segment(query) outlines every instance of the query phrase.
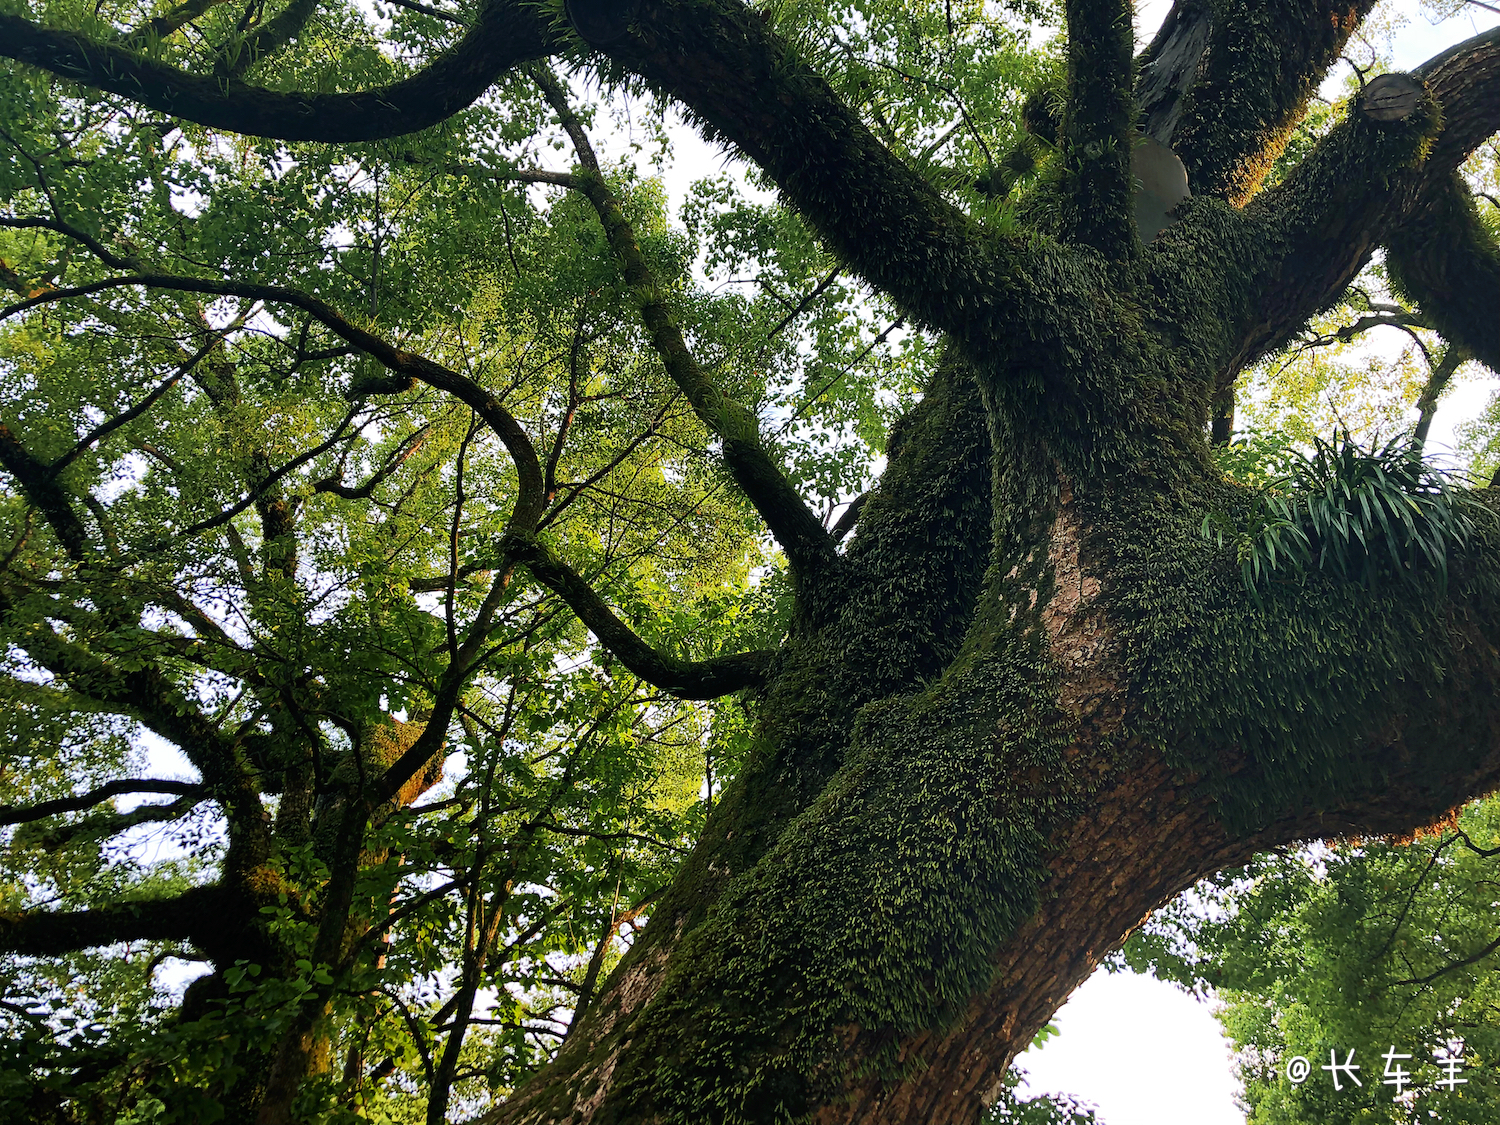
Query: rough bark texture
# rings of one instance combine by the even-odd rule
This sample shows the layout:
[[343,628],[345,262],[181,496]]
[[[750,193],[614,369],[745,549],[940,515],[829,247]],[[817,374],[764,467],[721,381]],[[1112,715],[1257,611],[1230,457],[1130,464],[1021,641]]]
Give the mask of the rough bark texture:
[[[1031,331],[982,332],[971,317],[954,334],[982,393],[993,461],[989,571],[973,607],[937,600],[876,613],[913,638],[963,624],[964,641],[923,675],[882,677],[887,649],[863,619],[853,646],[816,605],[879,604],[901,586],[869,586],[854,575],[809,603],[801,635],[779,662],[762,705],[765,755],[720,807],[707,839],[603,998],[554,1064],[494,1121],[663,1121],[976,1122],[1006,1067],[1074,987],[1152,910],[1200,877],[1276,843],[1328,834],[1410,830],[1500,781],[1500,746],[1493,712],[1495,575],[1477,542],[1452,587],[1394,596],[1318,575],[1252,604],[1230,561],[1196,534],[1204,510],[1241,503],[1203,458],[1211,401],[1246,362],[1283,343],[1315,306],[1350,282],[1386,231],[1415,212],[1430,180],[1426,160],[1442,121],[1432,100],[1418,98],[1400,114],[1363,106],[1290,181],[1243,211],[1198,199],[1135,268],[1062,254],[1031,275],[1033,289],[1004,297]],[[953,564],[900,550],[879,518],[886,489],[931,472],[912,455],[961,382],[936,385],[859,528],[850,557],[890,559],[905,583]],[[1223,142],[1243,176],[1217,192],[1247,196],[1307,94],[1304,80],[1283,76],[1272,108]],[[934,535],[944,525],[903,495],[903,533]],[[1296,65],[1314,71],[1352,25],[1350,13]],[[1463,718],[1446,703],[1456,691],[1473,705]]]
[[[1274,649],[1276,629],[1354,610],[1343,649],[1336,640],[1346,628],[1329,621],[1335,652],[1286,673],[1309,683],[1316,668],[1390,657],[1394,638],[1371,625],[1346,591],[1298,590],[1280,607],[1252,611],[1222,559],[1209,563],[1208,588],[1241,604],[1194,606],[1221,620],[1229,637],[1219,660],[1205,659],[1195,678],[1180,671],[1200,654],[1165,653],[1170,668],[1153,668],[1148,649],[1176,632],[1153,615],[1141,629],[1140,603],[1119,587],[1141,580],[1142,552],[1111,557],[1118,508],[1081,498],[1049,460],[1028,488],[1001,480],[996,491],[1015,507],[1052,495],[1043,520],[1023,516],[1013,534],[1042,537],[1010,555],[1011,596],[997,598],[998,575],[990,569],[990,605],[1045,641],[1034,652],[1057,706],[1047,718],[1059,753],[984,791],[1008,822],[1047,821],[1036,870],[973,886],[968,907],[980,915],[992,893],[1013,896],[1024,915],[985,955],[983,982],[959,1007],[924,1006],[928,1026],[896,1028],[835,1019],[826,1029],[827,1068],[838,1078],[817,1088],[788,1076],[756,1074],[780,1054],[741,1019],[742,1051],[722,1057],[732,1102],[707,1083],[680,1031],[693,1010],[711,1024],[744,996],[728,988],[686,999],[681,959],[704,957],[722,972],[721,942],[733,939],[719,926],[713,942],[694,943],[691,928],[709,923],[703,909],[683,906],[684,895],[715,894],[746,860],[727,860],[736,820],[750,809],[741,790],[717,814],[714,849],[696,857],[721,878],[680,885],[557,1063],[491,1121],[775,1120],[788,1113],[823,1124],[973,1123],[998,1094],[1001,1075],[1065,998],[1150,912],[1202,876],[1277,844],[1312,837],[1402,831],[1441,818],[1453,805],[1500,782],[1500,718],[1491,705],[1500,672],[1494,652],[1493,571],[1481,558],[1455,583],[1479,596],[1485,607],[1431,596],[1412,640],[1448,654],[1446,667],[1367,691],[1357,681],[1370,669],[1347,667],[1326,687],[1342,758],[1322,783],[1276,776],[1284,762],[1264,745],[1281,716],[1257,712],[1233,742],[1215,730],[1215,706],[1196,704],[1225,688],[1223,661],[1245,658],[1244,644]],[[923,990],[947,967],[938,957],[912,980],[872,970],[863,981]],[[1178,518],[1178,541],[1148,517],[1149,542],[1164,553],[1197,550]],[[1201,597],[1195,565],[1162,565],[1180,596]],[[904,728],[921,739],[947,739],[942,714],[927,711],[928,724],[902,714]],[[883,929],[891,912],[871,898],[857,925]],[[667,1044],[650,1016],[659,1005],[671,1012],[675,1025]],[[759,936],[774,941],[777,922],[757,909],[752,912]],[[854,740],[875,731],[904,745],[900,728],[856,725]],[[1013,696],[997,722],[1002,732],[1024,713]],[[1175,714],[1160,704],[1162,690],[1186,694]],[[1301,754],[1317,756],[1321,731],[1313,728]],[[928,688],[949,707],[962,708],[962,697]],[[798,922],[833,937],[810,910]],[[672,1076],[660,1084],[639,1079],[640,1070]],[[1236,639],[1235,614],[1255,635]],[[693,1049],[712,1049],[712,1037],[689,1039]],[[776,1024],[782,1040],[795,1033],[784,1020]],[[971,633],[964,654],[986,643]],[[1028,451],[1016,442],[1010,467]],[[1150,605],[1172,599],[1147,590]]]

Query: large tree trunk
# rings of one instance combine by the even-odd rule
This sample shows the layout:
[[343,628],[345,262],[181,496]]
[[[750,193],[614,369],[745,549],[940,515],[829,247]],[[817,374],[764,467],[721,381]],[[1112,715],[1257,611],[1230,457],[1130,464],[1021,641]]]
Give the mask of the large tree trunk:
[[868,507],[823,614],[811,607],[761,703],[761,753],[717,808],[705,839],[555,1063],[489,1118],[495,1122],[815,1122],[895,1125],[975,1122],[998,1095],[1004,1070],[1079,983],[1155,908],[1199,878],[1280,842],[1334,834],[1409,831],[1500,780],[1493,583],[1482,534],[1442,588],[1369,590],[1315,573],[1251,599],[1230,556],[1197,531],[1208,506],[1233,506],[1236,497],[1200,459],[1172,451],[1173,489],[1162,489],[1157,456],[1140,455],[1132,472],[1085,478],[1065,443],[1040,441],[997,394],[982,408],[977,378],[954,362],[895,436],[892,468]]

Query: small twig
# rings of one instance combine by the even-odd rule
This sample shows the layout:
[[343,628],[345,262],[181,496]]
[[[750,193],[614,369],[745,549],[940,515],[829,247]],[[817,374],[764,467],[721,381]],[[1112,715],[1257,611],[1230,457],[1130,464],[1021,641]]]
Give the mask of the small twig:
[[825,278],[767,333],[766,340],[772,339],[797,317],[801,315],[833,282],[839,275],[840,267],[835,267],[833,271]]
[[382,2],[388,3],[466,28],[470,26],[468,22],[460,17],[449,14],[413,0],[382,0]]
[[50,476],[54,477],[91,447],[112,433],[149,410],[164,394],[202,361],[223,339],[233,325],[212,336],[206,344],[184,362],[166,379],[155,388],[139,403],[96,427],[76,443],[73,448],[48,466],[47,471]]

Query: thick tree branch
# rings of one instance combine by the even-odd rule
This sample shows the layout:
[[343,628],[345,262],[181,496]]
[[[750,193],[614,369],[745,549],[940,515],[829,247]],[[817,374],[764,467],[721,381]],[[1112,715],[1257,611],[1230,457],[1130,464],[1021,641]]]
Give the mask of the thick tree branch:
[[641,7],[629,34],[602,47],[611,58],[682,103],[709,137],[731,144],[764,169],[792,204],[822,236],[833,255],[884,293],[920,324],[964,333],[965,324],[992,311],[998,285],[1020,267],[1002,261],[1003,247],[880,143],[850,107],[770,29],[760,13],[737,0],[657,0]]
[[1184,108],[1184,97],[1197,75],[1198,67],[1208,43],[1212,24],[1212,16],[1207,0],[1178,0],[1159,29],[1155,38],[1138,60],[1136,95],[1140,126],[1144,133],[1169,147]]
[[1284,183],[1246,208],[1243,228],[1202,208],[1195,214],[1226,237],[1215,253],[1253,264],[1250,292],[1229,297],[1221,311],[1241,339],[1224,369],[1230,375],[1293,338],[1309,317],[1343,292],[1382,242],[1392,243],[1394,272],[1416,298],[1428,297],[1423,312],[1446,336],[1481,358],[1496,355],[1496,321],[1493,310],[1497,271],[1494,241],[1482,228],[1453,176],[1458,161],[1500,126],[1500,36],[1487,33],[1467,41],[1420,68],[1426,83],[1401,75],[1383,75],[1368,83],[1346,117]]
[[125,779],[109,782],[81,795],[42,802],[36,805],[23,807],[0,805],[0,825],[11,825],[31,822],[66,813],[91,808],[116,796],[136,793],[198,795],[204,792],[203,786],[198,783],[169,780],[147,779],[140,780]]
[[709,699],[763,684],[773,653],[765,650],[696,662],[684,661],[655,651],[622,623],[591,585],[539,542],[532,541],[516,547],[516,555],[541,583],[560,596],[610,653],[614,654],[634,676],[683,699]]
[[89,910],[0,912],[0,951],[30,956],[51,956],[128,941],[147,940],[191,940],[205,928],[215,925],[224,913],[224,892],[217,886],[194,888],[173,898],[129,901]]
[[1125,0],[1066,0],[1068,103],[1063,135],[1070,190],[1074,207],[1074,237],[1115,259],[1133,257],[1140,244],[1133,227],[1131,204],[1132,186],[1130,164],[1134,101],[1132,94],[1132,4]]
[[183,797],[166,804],[147,804],[126,812],[104,812],[78,821],[45,828],[39,826],[20,830],[17,834],[16,843],[50,852],[68,846],[77,840],[104,839],[143,824],[175,821],[184,818],[207,799],[201,791],[197,794]]
[[[1441,124],[1441,109],[1418,85],[1401,76],[1383,76],[1368,86],[1348,115],[1286,181],[1238,213],[1211,206],[1196,207],[1178,227],[1203,225],[1197,234],[1215,245],[1214,255],[1243,264],[1234,289],[1221,289],[1216,310],[1237,340],[1220,368],[1230,377],[1261,356],[1284,346],[1301,331],[1309,316],[1333,302],[1350,285],[1392,225],[1401,220],[1419,196],[1428,171],[1424,158]],[[1381,106],[1394,90],[1411,104],[1391,117]],[[1200,261],[1204,249],[1168,235],[1163,240]]]
[[1253,0],[1242,3],[1212,3],[1205,0],[1181,0],[1142,59],[1140,101],[1148,132],[1174,148],[1186,166],[1193,195],[1216,195],[1237,204],[1245,202],[1259,187],[1326,72],[1337,61],[1349,37],[1374,4],[1374,0]]
[[1443,109],[1445,126],[1428,158],[1433,180],[1439,183],[1442,176],[1455,169],[1488,138],[1500,130],[1500,27],[1456,44],[1415,69],[1413,75],[1424,82]]
[[1429,202],[1386,240],[1387,260],[1393,282],[1404,295],[1415,303],[1445,339],[1460,345],[1493,370],[1500,371],[1500,245],[1478,214],[1469,190],[1456,173],[1432,193]]
[[827,567],[836,558],[832,539],[775,462],[762,441],[758,421],[744,406],[725,396],[692,355],[658,281],[640,249],[634,231],[617,197],[607,184],[587,136],[568,103],[565,91],[554,76],[540,66],[529,71],[558,115],[579,156],[584,171],[573,178],[574,185],[593,205],[666,371],[710,431],[722,439],[724,463],[787,554],[794,571],[805,578]]
[[472,103],[511,66],[553,52],[558,46],[544,16],[532,5],[513,0],[490,0],[472,28],[449,50],[412,76],[384,87],[348,94],[279,93],[230,78],[196,75],[147,58],[121,45],[101,43],[70,31],[42,27],[10,14],[0,14],[0,57],[8,57],[98,89],[121,95],[148,107],[213,128],[288,140],[339,142],[362,141],[408,134],[438,123]]

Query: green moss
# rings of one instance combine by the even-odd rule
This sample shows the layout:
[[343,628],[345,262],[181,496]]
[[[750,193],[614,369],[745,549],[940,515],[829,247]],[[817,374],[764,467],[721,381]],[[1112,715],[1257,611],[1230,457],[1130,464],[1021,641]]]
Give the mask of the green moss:
[[[1463,647],[1457,620],[1495,624],[1491,610],[1500,591],[1500,569],[1493,564],[1500,524],[1485,512],[1467,550],[1454,560],[1446,594],[1436,571],[1416,574],[1406,583],[1372,590],[1356,579],[1320,569],[1268,583],[1258,602],[1247,595],[1232,551],[1204,541],[1199,532],[1203,503],[1243,507],[1247,495],[1228,485],[1207,485],[1199,503],[1111,502],[1098,508],[1095,544],[1111,577],[1110,611],[1123,634],[1133,688],[1142,706],[1138,735],[1162,746],[1172,764],[1203,786],[1231,830],[1248,835],[1290,815],[1336,807],[1357,795],[1380,791],[1403,761],[1371,751],[1396,717],[1432,706]],[[1461,774],[1473,748],[1455,728],[1421,750],[1434,778]],[[1452,803],[1435,795],[1434,816]]]
[[1069,734],[1038,613],[1053,591],[1043,532],[1051,525],[1056,477],[1041,470],[1040,447],[1029,441],[995,482],[1012,517],[992,529],[998,550],[961,652],[942,676],[921,691],[884,697],[859,709],[843,761],[812,803],[789,822],[759,862],[735,881],[676,952],[669,977],[631,1031],[631,1052],[614,1076],[609,1104],[614,1118],[688,1122],[798,1122],[854,1075],[838,1050],[842,1037],[857,1029],[886,1037],[887,1050],[861,1056],[861,1073],[897,1078],[922,1062],[896,1056],[901,1037],[948,1027],[991,979],[994,949],[1035,908],[1051,830],[1080,808],[1063,753]]
[[[1205,433],[1215,380],[1245,339],[1252,301],[1348,187],[1353,161],[1395,170],[1421,157],[1432,119],[1390,127],[1355,123],[1330,138],[1310,169],[1249,212],[1202,200],[1146,253],[1125,263],[1036,234],[1020,253],[1002,239],[984,249],[1015,269],[1016,302],[974,301],[949,363],[920,410],[891,436],[891,466],[838,569],[799,595],[799,620],[767,687],[757,749],[626,964],[672,949],[665,976],[647,1006],[592,1052],[618,1052],[601,1121],[796,1122],[862,1074],[896,1079],[923,1061],[896,1051],[921,1031],[942,1032],[989,983],[996,950],[1034,909],[1056,832],[1086,809],[1086,771],[1065,761],[1069,729],[1039,614],[1054,592],[1047,554],[1061,480],[1070,482],[1087,534],[1085,549],[1124,640],[1134,719],[1088,766],[1124,747],[1154,741],[1220,802],[1226,819],[1247,832],[1296,800],[1336,791],[1339,756],[1358,742],[1374,693],[1412,679],[1445,641],[1429,622],[1427,640],[1397,651],[1432,607],[1422,599],[1386,602],[1317,577],[1252,607],[1228,551],[1216,551],[1197,533],[1205,511],[1237,502],[1209,460]],[[863,1035],[858,1076],[841,1047],[855,1030]],[[1253,764],[1235,774],[1219,766],[1237,753]]]
[[1387,240],[1387,262],[1392,280],[1399,292],[1418,305],[1446,340],[1460,345],[1493,370],[1500,370],[1500,317],[1497,313],[1495,294],[1500,291],[1500,243],[1494,223],[1486,223],[1477,210],[1473,196],[1457,172],[1428,208]]
[[1308,101],[1365,13],[1373,6],[1373,0],[1318,0],[1312,12],[1303,0],[1211,0],[1212,30],[1201,73],[1185,97],[1183,117],[1171,142],[1188,169],[1191,191],[1242,204],[1258,190],[1304,113]]
[[866,703],[914,689],[937,677],[959,651],[990,556],[990,440],[977,386],[967,368],[951,362],[943,367],[923,403],[891,433],[892,467],[868,503],[838,573],[821,586],[803,591],[795,633],[781,653],[760,710],[762,720],[756,750],[739,778],[722,797],[708,831],[673,892],[654,917],[673,917],[680,901],[696,923],[725,880],[754,864],[789,820],[809,805],[842,763],[857,712]]
[[[591,1051],[598,1062],[628,1033],[637,1071],[631,1098],[652,1097],[652,1084],[696,1090],[707,1105],[748,1098],[772,1079],[750,1079],[736,1067],[769,1052],[784,1060],[785,1050],[775,1045],[794,1023],[802,1058],[838,1022],[832,1008],[770,1027],[733,1029],[719,1018],[726,988],[749,973],[770,971],[737,961],[712,970],[704,960],[719,944],[707,936],[746,895],[781,893],[766,882],[766,869],[787,866],[780,849],[822,830],[823,819],[896,784],[898,764],[875,747],[868,726],[895,704],[876,704],[876,714],[861,720],[861,707],[894,697],[913,701],[926,683],[937,682],[961,650],[991,560],[993,463],[987,419],[973,371],[952,359],[941,367],[921,406],[897,425],[890,436],[891,466],[867,504],[841,565],[823,584],[800,592],[798,620],[758,708],[762,718],[755,749],[741,774],[718,801],[706,832],[624,963],[625,970],[685,930],[697,933],[673,953],[675,972],[721,979],[720,989],[687,993],[688,984],[666,986],[660,995],[679,997],[669,1013],[659,1005],[612,1040],[586,1044],[581,1036],[564,1045],[557,1070],[590,1073],[574,1061],[576,1052]],[[673,1047],[666,1041],[688,1029],[736,1064],[718,1068],[693,1061],[707,1047]],[[752,1014],[734,1017],[752,1022],[775,1001],[751,996],[734,1001]],[[705,1121],[686,1091],[678,1104],[683,1120]],[[809,927],[802,936],[788,932],[780,948],[790,951],[816,931]],[[859,853],[865,844],[851,839],[841,846]],[[691,1084],[679,1066],[701,1075]],[[894,871],[899,858],[888,853],[885,862]],[[794,1014],[800,1004],[784,996]]]
[[989,980],[992,950],[1034,907],[1048,824],[1064,797],[1018,779],[1056,779],[1064,736],[1054,718],[1052,684],[1038,672],[1039,654],[1023,644],[988,655],[921,696],[884,701],[861,713],[849,759],[814,805],[787,828],[771,852],[687,941],[680,969],[636,1028],[632,1067],[616,1077],[616,1097],[643,1116],[681,1122],[798,1119],[816,1096],[832,1093],[846,1076],[836,1050],[840,1031],[850,1025],[890,1033],[891,1055],[865,1061],[894,1077],[896,1036],[948,1026]]

